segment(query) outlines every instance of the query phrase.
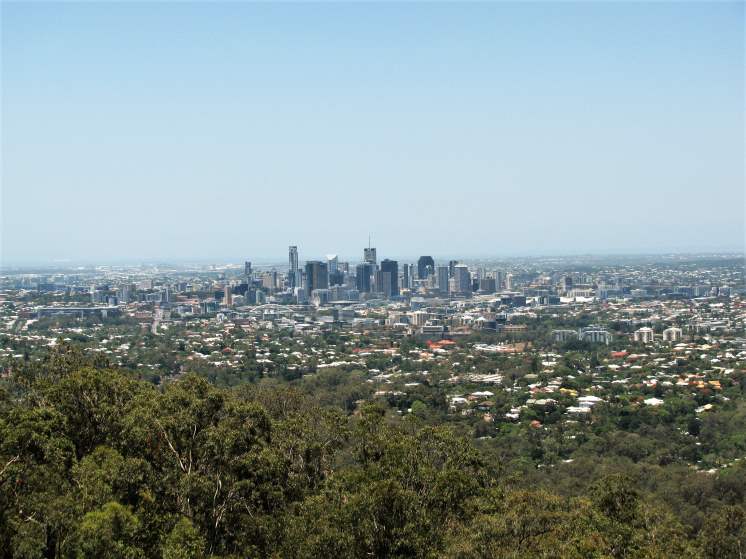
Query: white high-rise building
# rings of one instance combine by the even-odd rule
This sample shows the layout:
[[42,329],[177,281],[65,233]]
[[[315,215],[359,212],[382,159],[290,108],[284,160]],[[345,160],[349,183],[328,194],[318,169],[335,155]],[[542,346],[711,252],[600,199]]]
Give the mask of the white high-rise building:
[[634,332],[633,335],[634,341],[638,342],[647,343],[653,342],[654,338],[654,332],[652,328],[648,327],[642,327]]
[[557,329],[552,331],[552,337],[555,342],[563,343],[572,340],[577,340],[579,337],[579,332],[575,330],[565,329]]
[[336,273],[338,269],[338,256],[336,255],[327,255],[327,259],[328,271],[329,274]]
[[683,332],[681,328],[675,327],[671,327],[663,330],[662,335],[663,341],[669,342],[673,342],[680,341],[683,336]]
[[579,332],[579,336],[582,341],[586,341],[592,343],[603,343],[608,345],[612,338],[610,333],[606,330],[598,326],[589,326],[591,327],[582,328]]

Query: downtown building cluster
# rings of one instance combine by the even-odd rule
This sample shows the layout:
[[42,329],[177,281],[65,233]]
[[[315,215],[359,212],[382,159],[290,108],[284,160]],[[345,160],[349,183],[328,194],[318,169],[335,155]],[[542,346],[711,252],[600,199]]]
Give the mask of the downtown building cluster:
[[227,288],[222,302],[230,306],[237,303],[250,304],[261,304],[267,302],[291,304],[309,304],[320,306],[331,303],[367,301],[373,299],[399,300],[418,295],[429,295],[454,298],[467,298],[475,293],[490,294],[504,288],[510,290],[512,275],[499,271],[486,272],[483,267],[473,271],[466,265],[453,259],[438,265],[432,256],[421,256],[414,262],[402,262],[386,258],[379,261],[375,247],[364,247],[362,261],[354,263],[340,261],[337,255],[328,255],[324,260],[310,260],[300,263],[298,246],[289,246],[287,271],[255,271],[250,261],[245,262],[242,281],[235,279]]
[[[736,330],[741,321],[730,302],[742,292],[743,271],[736,261],[725,258],[682,260],[676,258],[622,262],[549,259],[471,260],[467,262],[423,256],[409,261],[379,260],[375,247],[366,247],[359,262],[342,262],[337,256],[301,261],[298,246],[289,247],[287,264],[264,264],[100,266],[40,271],[19,271],[0,277],[0,287],[8,312],[7,331],[19,335],[38,321],[49,321],[61,316],[93,323],[102,320],[135,321],[155,335],[172,325],[197,319],[219,323],[228,322],[302,331],[330,328],[381,327],[398,333],[434,339],[464,335],[477,331],[494,331],[517,338],[532,338],[537,319],[552,325],[540,334],[556,344],[581,343],[609,345],[623,339],[644,344],[657,342],[676,343],[704,333]],[[698,300],[716,302],[699,305]]]

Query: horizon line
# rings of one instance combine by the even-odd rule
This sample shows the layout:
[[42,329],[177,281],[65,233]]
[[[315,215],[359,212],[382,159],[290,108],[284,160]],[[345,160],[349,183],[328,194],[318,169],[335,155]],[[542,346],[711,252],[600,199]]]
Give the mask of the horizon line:
[[[158,257],[107,259],[98,260],[93,258],[15,261],[0,263],[0,270],[32,268],[61,268],[72,267],[119,266],[132,267],[142,265],[201,265],[242,266],[247,260],[258,266],[286,264],[285,259],[281,257],[234,257]],[[723,249],[704,251],[662,251],[640,252],[628,251],[616,252],[538,253],[524,253],[481,255],[444,255],[436,256],[433,252],[426,255],[442,261],[460,259],[464,261],[497,260],[531,260],[589,258],[628,258],[715,257],[746,258],[745,249]],[[389,255],[385,258],[408,262],[416,262],[420,256],[409,256]],[[357,256],[353,259],[340,255],[340,261],[356,262],[363,260]],[[325,259],[322,255],[301,260],[304,262]]]

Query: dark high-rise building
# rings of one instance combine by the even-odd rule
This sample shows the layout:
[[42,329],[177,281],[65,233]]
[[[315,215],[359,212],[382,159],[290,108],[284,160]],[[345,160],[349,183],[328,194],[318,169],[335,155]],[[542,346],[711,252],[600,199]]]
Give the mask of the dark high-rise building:
[[300,282],[298,272],[299,268],[298,255],[298,251],[297,246],[289,246],[289,271],[288,276],[289,284],[291,288],[298,287]]
[[384,272],[379,270],[375,272],[374,291],[380,294],[385,297],[390,297],[390,272]]
[[317,261],[306,261],[305,272],[306,281],[305,290],[308,296],[310,296],[313,290],[318,289],[328,289],[328,267],[325,262]]
[[479,281],[479,291],[483,293],[488,294],[495,293],[496,289],[496,282],[494,278],[483,277]]
[[329,276],[329,286],[343,285],[345,281],[345,275],[343,271],[338,269],[334,271],[329,271],[328,278]]
[[367,293],[371,291],[371,276],[373,272],[373,267],[371,264],[366,262],[356,266],[356,288],[361,293]]
[[437,266],[437,285],[440,292],[444,294],[449,294],[449,267],[445,266]]
[[242,284],[240,284],[234,288],[234,293],[238,295],[246,296],[246,295],[249,290],[249,285],[246,283]]
[[425,279],[434,273],[435,267],[434,259],[430,256],[421,256],[418,260],[417,266],[419,279]]
[[250,278],[252,274],[252,265],[250,261],[245,261],[244,274],[247,278]]
[[378,291],[382,292],[389,297],[399,295],[398,274],[398,262],[393,260],[385,259],[380,263],[380,271],[383,275],[382,280],[382,286],[378,287]]

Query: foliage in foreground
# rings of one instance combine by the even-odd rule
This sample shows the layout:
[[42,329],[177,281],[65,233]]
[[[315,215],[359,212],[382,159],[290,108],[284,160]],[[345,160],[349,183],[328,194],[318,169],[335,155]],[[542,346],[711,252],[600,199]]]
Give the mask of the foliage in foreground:
[[415,419],[393,423],[379,407],[368,405],[349,417],[340,410],[321,407],[292,389],[216,388],[197,376],[187,376],[160,389],[117,372],[81,366],[26,379],[0,395],[0,558],[72,557],[146,558],[237,557],[451,557],[455,558],[592,557],[741,557],[746,549],[743,506],[720,507],[695,538],[665,505],[646,499],[626,476],[614,474],[598,480],[587,494],[568,498],[537,488],[518,487],[468,441],[444,427],[422,425]]

